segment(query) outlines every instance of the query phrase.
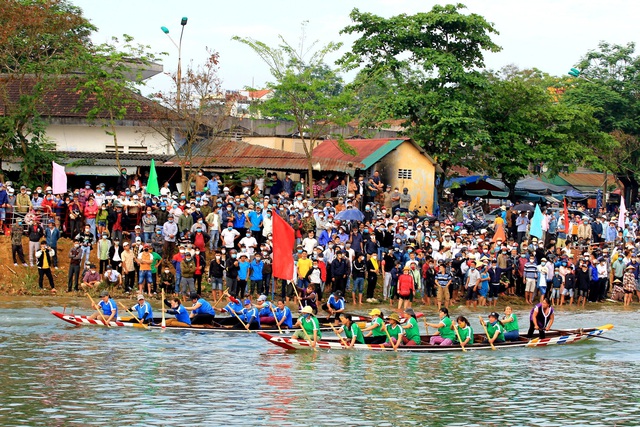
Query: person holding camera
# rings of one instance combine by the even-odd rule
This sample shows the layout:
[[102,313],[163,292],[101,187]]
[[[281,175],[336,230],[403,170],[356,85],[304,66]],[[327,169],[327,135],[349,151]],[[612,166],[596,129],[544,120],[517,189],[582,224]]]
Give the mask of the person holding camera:
[[55,252],[56,251],[48,247],[47,243],[44,240],[40,242],[40,248],[35,254],[39,277],[38,282],[40,289],[43,289],[43,280],[45,276],[48,278],[52,293],[56,293],[53,276],[52,277],[51,268]]

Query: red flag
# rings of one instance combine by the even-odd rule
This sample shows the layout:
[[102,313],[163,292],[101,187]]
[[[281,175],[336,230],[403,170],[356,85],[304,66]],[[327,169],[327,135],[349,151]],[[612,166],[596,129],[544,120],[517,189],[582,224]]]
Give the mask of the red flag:
[[564,224],[565,232],[567,235],[567,237],[571,234],[569,228],[569,218],[568,213],[567,202],[566,198],[563,198],[564,208],[563,212],[564,218]]
[[293,257],[293,253],[295,241],[295,234],[293,228],[274,212],[272,216],[273,220],[272,234],[273,244],[273,265],[272,270],[273,277],[288,280],[293,280],[294,261]]

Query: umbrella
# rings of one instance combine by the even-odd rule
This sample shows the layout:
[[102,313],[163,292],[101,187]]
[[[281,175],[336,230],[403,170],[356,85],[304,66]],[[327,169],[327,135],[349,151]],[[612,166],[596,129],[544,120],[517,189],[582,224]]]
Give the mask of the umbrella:
[[350,208],[352,209],[347,209],[343,211],[342,211],[336,215],[335,219],[339,220],[350,221],[362,221],[364,218],[364,214],[359,210],[355,208]]
[[529,204],[520,204],[513,206],[513,208],[512,209],[516,211],[528,211],[532,212],[534,211],[534,207]]

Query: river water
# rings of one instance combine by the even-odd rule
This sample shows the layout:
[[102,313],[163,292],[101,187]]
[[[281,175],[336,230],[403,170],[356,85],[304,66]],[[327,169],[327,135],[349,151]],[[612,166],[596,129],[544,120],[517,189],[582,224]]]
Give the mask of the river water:
[[269,426],[587,426],[640,425],[640,348],[637,337],[637,312],[610,311],[557,314],[557,328],[586,327],[614,323],[616,328],[605,336],[630,342],[618,343],[596,338],[579,344],[536,349],[519,349],[434,355],[331,351],[288,353],[251,334],[222,335],[191,332],[149,331],[127,328],[72,327],[48,314],[52,308],[3,309],[0,313],[0,425],[5,426],[94,426],[186,426],[264,425]]

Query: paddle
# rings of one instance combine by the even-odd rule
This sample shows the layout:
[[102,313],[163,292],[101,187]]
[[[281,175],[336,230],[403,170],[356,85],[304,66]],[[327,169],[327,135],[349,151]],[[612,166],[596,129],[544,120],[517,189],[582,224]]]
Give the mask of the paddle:
[[289,282],[292,284],[296,297],[296,298],[298,301],[299,307],[302,308],[302,303],[300,299],[299,295],[297,291],[297,288],[293,282]]
[[[586,334],[581,330],[577,330],[577,332],[587,335],[591,337],[599,338],[608,340],[620,343],[622,341],[618,340],[600,335],[593,335],[586,333]],[[560,330],[550,329],[550,331],[562,333],[575,333],[576,331],[571,332],[573,331]]]
[[231,312],[244,327],[247,331],[247,332],[251,333],[251,330],[249,328],[247,324],[245,324],[235,312],[234,310],[231,310]]
[[459,342],[464,353],[465,352],[467,351],[463,343],[462,342],[461,337],[458,330],[458,326],[454,323],[453,322],[454,329]]
[[222,293],[221,295],[215,303],[213,307],[215,309],[223,297],[226,295],[229,288],[227,287]]
[[[483,327],[484,330],[488,340],[490,339],[487,328],[486,327],[485,322],[481,316],[479,316],[480,322]],[[491,346],[492,350],[496,350],[495,346],[494,345],[490,340],[489,342]]]
[[342,345],[348,348],[350,348],[346,342],[345,342],[344,338],[340,335],[332,324],[330,324],[331,327],[333,331],[338,337]]
[[[301,317],[299,318],[298,319],[298,323],[300,323],[300,325],[301,329],[306,337],[307,341],[310,343],[312,342],[312,339],[304,328],[303,324],[302,323],[302,317]],[[314,351],[318,351],[317,347],[313,347],[314,349]]]
[[148,325],[145,324],[137,317],[125,306],[120,302],[117,303],[124,309],[141,325],[146,329],[149,329]]
[[428,328],[429,329],[426,317],[423,318],[423,319],[425,326],[427,338],[429,336],[429,332]]
[[105,325],[109,328],[111,327],[109,323],[107,321],[103,314],[97,307],[97,306],[92,298],[89,294],[90,293],[86,292],[87,297],[90,299],[92,306],[92,307],[96,309],[103,321]]
[[161,301],[162,315],[161,328],[166,330],[165,308],[164,300],[165,300],[164,288],[161,289],[161,293],[162,303]]
[[[278,328],[280,334],[283,334],[283,332],[278,321],[275,311],[273,308],[274,307],[270,304],[269,306],[272,313],[273,313],[276,324]],[[284,317],[284,312],[283,315]]]

